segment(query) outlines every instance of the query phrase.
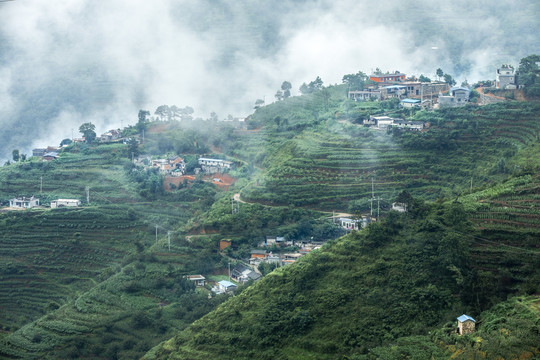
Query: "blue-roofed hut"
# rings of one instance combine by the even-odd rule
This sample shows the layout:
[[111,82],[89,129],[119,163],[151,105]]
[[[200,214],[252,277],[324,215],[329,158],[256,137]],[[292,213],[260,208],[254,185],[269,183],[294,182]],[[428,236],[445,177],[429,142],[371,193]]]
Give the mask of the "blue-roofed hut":
[[457,318],[458,322],[458,334],[461,335],[473,333],[475,330],[475,324],[476,320],[471,317],[467,315],[464,314]]

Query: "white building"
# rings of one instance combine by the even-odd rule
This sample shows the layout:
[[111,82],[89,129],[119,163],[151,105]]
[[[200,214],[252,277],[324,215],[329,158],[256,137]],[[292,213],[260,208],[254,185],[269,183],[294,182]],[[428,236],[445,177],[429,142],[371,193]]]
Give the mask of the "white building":
[[23,197],[18,198],[10,199],[10,207],[17,208],[31,208],[39,206],[39,199],[35,198],[33,196],[29,198]]
[[233,162],[221,159],[203,158],[199,158],[198,161],[199,167],[200,165],[204,172],[209,173],[219,172],[225,169],[231,169],[233,164]]
[[68,207],[77,207],[81,205],[81,201],[76,199],[56,199],[58,200],[51,201],[51,208]]
[[496,88],[501,89],[516,89],[516,81],[515,72],[514,68],[510,65],[502,65],[500,69],[499,67],[496,72]]
[[238,286],[235,284],[231,282],[226,280],[223,280],[218,282],[218,291],[221,293],[234,293]]
[[205,286],[206,280],[204,276],[200,275],[189,275],[187,276],[188,280],[193,281],[196,286],[201,286],[199,287]]

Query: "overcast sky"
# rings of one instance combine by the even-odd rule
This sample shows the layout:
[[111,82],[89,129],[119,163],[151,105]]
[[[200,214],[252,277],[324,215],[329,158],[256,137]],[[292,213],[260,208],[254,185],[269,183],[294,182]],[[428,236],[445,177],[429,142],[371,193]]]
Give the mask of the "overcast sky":
[[0,4],[0,159],[8,159],[15,147],[28,154],[32,147],[58,144],[62,138],[70,137],[73,128],[76,136],[80,124],[90,121],[96,124],[98,134],[112,127],[136,123],[138,109],[154,110],[161,104],[194,107],[196,116],[207,118],[213,110],[221,117],[249,115],[257,98],[272,101],[283,80],[291,81],[295,95],[299,86],[320,76],[326,85],[340,83],[343,75],[361,70],[368,73],[377,67],[384,71],[399,70],[408,74],[433,76],[438,66],[458,80],[494,79],[495,67],[503,63],[518,65],[519,59],[532,53],[539,53],[540,7],[536,0],[490,1],[363,1],[359,0],[229,1],[51,0],[15,0]]

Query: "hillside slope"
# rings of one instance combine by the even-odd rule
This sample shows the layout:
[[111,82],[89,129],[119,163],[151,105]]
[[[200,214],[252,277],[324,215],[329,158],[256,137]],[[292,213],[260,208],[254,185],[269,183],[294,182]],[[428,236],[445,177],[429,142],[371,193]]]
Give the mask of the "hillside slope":
[[[476,300],[490,295],[497,287],[496,283],[484,283],[479,287],[478,262],[470,255],[471,237],[463,238],[462,233],[474,234],[473,225],[467,221],[467,214],[458,202],[429,209],[418,203],[416,213],[403,215],[392,213],[382,224],[373,224],[365,231],[354,233],[335,241],[291,266],[277,270],[222,305],[211,313],[147,354],[147,359],[231,359],[337,359],[346,356],[358,356],[377,346],[390,344],[403,336],[423,335],[466,312],[476,317],[485,308]],[[530,268],[528,276],[539,275],[528,258],[518,264],[502,264],[501,270],[522,266]]]

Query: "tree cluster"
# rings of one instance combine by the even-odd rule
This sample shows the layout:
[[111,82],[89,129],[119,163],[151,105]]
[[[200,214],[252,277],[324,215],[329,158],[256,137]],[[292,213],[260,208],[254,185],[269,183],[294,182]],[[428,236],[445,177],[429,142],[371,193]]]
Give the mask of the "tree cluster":
[[317,78],[313,81],[312,81],[308,84],[304,83],[300,86],[299,90],[303,95],[308,94],[314,93],[316,91],[321,90],[323,86],[323,82],[319,76],[317,76]]

